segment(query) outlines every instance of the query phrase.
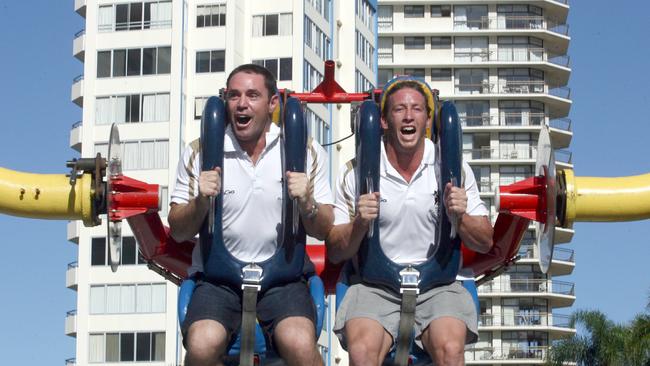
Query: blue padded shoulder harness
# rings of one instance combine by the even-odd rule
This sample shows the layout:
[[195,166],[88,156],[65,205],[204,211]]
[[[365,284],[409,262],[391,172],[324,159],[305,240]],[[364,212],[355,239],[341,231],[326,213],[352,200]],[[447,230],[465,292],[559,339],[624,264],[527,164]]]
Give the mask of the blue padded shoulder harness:
[[[380,108],[372,101],[366,101],[361,106],[359,119],[357,124],[356,149],[357,167],[356,165],[357,196],[371,192],[380,192],[380,182],[379,176],[381,144]],[[444,204],[440,204],[438,215],[440,219],[436,233],[437,251],[427,261],[411,267],[419,272],[419,291],[426,291],[437,286],[453,282],[459,269],[461,254],[459,237],[451,238],[452,225],[446,214]],[[440,123],[437,129],[440,158],[440,172],[437,178],[441,201],[446,183],[451,181],[456,187],[460,184],[462,164],[462,133],[455,106],[450,101],[442,104],[440,116]],[[390,260],[381,249],[378,220],[374,220],[368,235],[363,239],[359,252],[360,273],[364,282],[385,286],[400,294],[401,279],[400,272],[408,266],[398,264]]]
[[[282,234],[275,254],[269,259],[255,264],[262,268],[261,293],[277,285],[297,280],[302,276],[305,257],[306,234],[302,225],[298,220],[297,212],[287,190],[286,179],[283,179],[283,195]],[[207,280],[227,285],[236,290],[240,289],[243,282],[242,268],[250,264],[239,260],[232,255],[224,245],[222,228],[223,192],[215,197],[214,220],[206,219],[200,230],[200,242],[204,264],[204,275]],[[201,124],[201,138],[202,170],[210,170],[220,166],[224,175],[229,174],[223,170],[224,148],[224,137],[227,120],[224,101],[216,97],[210,97],[206,103]],[[305,173],[307,139],[307,131],[300,104],[295,98],[288,98],[284,107],[284,119],[282,135],[282,176],[286,170]],[[261,223],[250,222],[251,230]],[[212,231],[208,228],[212,222]]]

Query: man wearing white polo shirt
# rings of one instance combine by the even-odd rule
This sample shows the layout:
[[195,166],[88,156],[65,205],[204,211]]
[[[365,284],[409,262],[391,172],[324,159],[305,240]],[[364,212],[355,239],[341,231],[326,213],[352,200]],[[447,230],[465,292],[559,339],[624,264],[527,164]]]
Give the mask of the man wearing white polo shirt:
[[[269,71],[257,65],[247,64],[238,67],[228,76],[226,98],[229,122],[224,141],[224,180],[220,170],[200,171],[201,158],[198,140],[193,142],[187,147],[179,164],[176,184],[172,197],[172,206],[168,216],[172,237],[179,242],[193,238],[198,233],[209,208],[209,198],[218,195],[223,184],[223,234],[225,246],[232,255],[244,262],[261,262],[271,257],[276,251],[280,234],[282,205],[282,180],[286,178],[289,195],[298,200],[300,215],[307,234],[324,240],[333,223],[332,195],[328,183],[327,156],[323,148],[311,139],[307,149],[307,173],[282,172],[280,128],[271,122],[271,114],[279,102],[275,79]],[[322,360],[317,350],[315,330],[315,308],[305,281],[299,281],[271,288],[258,296],[257,313],[259,322],[271,336],[276,349],[288,365],[322,365]],[[188,308],[186,319],[182,327],[187,352],[185,365],[219,365],[233,332],[239,329],[241,321],[241,292],[224,285],[199,279]],[[199,245],[195,245],[190,274],[201,272],[203,263]]]
[[[492,230],[485,205],[481,202],[472,170],[464,163],[464,188],[447,184],[443,192],[438,192],[436,173],[439,162],[434,144],[426,137],[426,127],[431,124],[434,109],[432,92],[424,82],[409,78],[400,78],[386,84],[381,99],[381,124],[384,131],[380,163],[380,191],[359,196],[358,202],[354,202],[357,183],[351,162],[340,173],[336,187],[335,224],[327,239],[329,257],[334,263],[349,259],[356,254],[372,220],[379,219],[381,250],[394,262],[402,265],[423,263],[436,252],[435,245],[438,205],[444,202],[448,215],[458,217],[458,232],[465,245],[476,251],[486,252],[492,247]],[[393,345],[398,333],[401,296],[389,289],[361,282],[349,288],[337,313],[334,330],[349,354],[351,366],[379,365]],[[426,350],[437,365],[464,365],[464,343],[476,341],[477,333],[476,310],[471,296],[458,281],[447,285],[439,286],[418,295],[415,313],[415,328],[416,342]]]

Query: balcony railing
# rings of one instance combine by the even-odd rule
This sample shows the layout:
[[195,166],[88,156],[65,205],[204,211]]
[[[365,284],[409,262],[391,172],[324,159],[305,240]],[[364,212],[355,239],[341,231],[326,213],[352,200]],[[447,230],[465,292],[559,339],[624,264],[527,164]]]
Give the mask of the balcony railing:
[[393,54],[392,50],[391,52],[378,51],[378,60],[392,62],[393,60]]
[[545,360],[549,347],[547,346],[514,346],[504,345],[501,349],[490,346],[480,347],[474,347],[466,349],[465,354],[465,361],[504,360],[516,360],[520,359],[527,360]]
[[538,293],[545,293],[574,296],[574,284],[572,283],[560,281],[553,281],[541,279],[519,279],[497,278],[482,285],[478,288],[478,292],[483,293],[499,293],[503,292],[508,293],[523,293],[527,292]]
[[486,82],[475,84],[455,83],[455,93],[460,95],[475,94],[547,94],[566,99],[570,99],[570,88],[563,86],[548,85],[542,80],[501,80],[497,83]]
[[567,118],[559,118],[557,119],[553,119],[549,121],[549,127],[562,130],[569,132],[573,131],[572,130],[572,126],[571,119]]
[[82,29],[75,33],[74,37],[75,39],[80,37],[84,35],[85,35],[85,29],[86,28]]
[[572,164],[572,152],[565,150],[555,150],[555,155],[556,161],[567,164]]
[[379,19],[377,24],[379,30],[392,30],[393,24],[393,19],[391,18],[389,19]]
[[463,115],[459,116],[462,126],[467,127],[496,126],[540,126],[545,121],[546,117],[545,113],[531,112],[502,112],[497,115],[493,115],[485,114],[477,116],[469,116]]
[[65,366],[76,366],[76,358],[69,358],[65,360]]
[[79,262],[76,261],[68,263],[67,268],[69,269],[78,268],[78,263]]
[[73,125],[72,123],[71,130],[76,128],[82,126],[82,121],[79,121],[75,122]]
[[518,148],[512,147],[505,147],[495,148],[487,146],[475,149],[464,149],[463,154],[470,157],[474,160],[487,159],[504,159],[509,160],[532,159],[536,159],[536,146],[530,146]]
[[77,314],[77,310],[75,309],[71,310],[70,310],[66,312],[66,317],[70,317],[78,315]]
[[492,326],[521,327],[548,326],[553,327],[570,329],[570,317],[567,315],[542,312],[534,310],[523,310],[515,313],[498,315],[490,314],[480,314],[478,325],[483,327]]
[[490,50],[486,48],[476,51],[458,51],[454,53],[454,60],[457,62],[511,62],[515,63],[520,62],[539,62],[546,61],[564,67],[568,67],[570,62],[570,57],[566,55],[553,54],[548,52],[543,48],[524,48],[500,47],[496,50]]
[[495,17],[484,16],[479,19],[464,20],[454,19],[454,29],[459,30],[466,30],[487,29],[492,30],[515,29],[542,30],[547,30],[562,35],[568,35],[569,29],[569,25],[541,16],[518,16],[498,15]]
[[73,83],[76,83],[83,80],[84,79],[84,75],[82,74],[77,76],[73,79]]
[[561,248],[555,247],[553,251],[553,260],[561,261],[566,262],[575,263],[575,255],[574,250],[565,248]]

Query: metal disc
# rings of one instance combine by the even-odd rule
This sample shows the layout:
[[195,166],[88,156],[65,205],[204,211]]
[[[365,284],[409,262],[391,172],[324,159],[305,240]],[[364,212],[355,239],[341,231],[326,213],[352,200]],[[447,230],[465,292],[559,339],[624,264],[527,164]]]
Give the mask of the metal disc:
[[117,125],[113,124],[111,128],[109,141],[107,163],[106,173],[107,189],[106,199],[107,215],[107,235],[106,239],[109,250],[109,260],[112,272],[116,272],[120,261],[122,244],[121,225],[121,221],[111,221],[110,216],[113,209],[111,206],[111,198],[113,190],[112,185],[112,178],[122,175],[121,146]]
[[539,137],[537,149],[537,157],[535,171],[536,175],[545,177],[546,185],[546,223],[536,222],[536,245],[538,246],[539,262],[540,267],[543,273],[547,272],[552,260],[556,217],[556,198],[557,194],[556,179],[556,172],[554,152],[550,139],[550,134],[547,126],[543,125]]

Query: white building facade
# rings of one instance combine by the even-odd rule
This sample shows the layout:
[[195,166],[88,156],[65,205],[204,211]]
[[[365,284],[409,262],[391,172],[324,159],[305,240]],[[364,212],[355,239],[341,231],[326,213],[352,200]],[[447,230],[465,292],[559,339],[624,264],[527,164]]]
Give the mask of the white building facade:
[[[566,22],[569,8],[566,0],[507,1],[503,0],[457,0],[437,1],[379,0],[378,13],[378,83],[380,87],[394,75],[405,74],[421,77],[439,91],[441,100],[454,100],[463,126],[463,156],[473,168],[484,202],[490,206],[492,223],[497,219],[493,201],[499,185],[507,185],[534,175],[537,140],[542,124],[549,126],[559,168],[572,167],[570,153],[566,151],[572,137],[571,122],[567,117],[571,106],[570,91],[567,86],[571,70],[567,53],[570,39]],[[524,236],[519,254],[522,258],[505,273],[480,287],[479,342],[466,348],[466,364],[515,365],[543,364],[549,347],[555,339],[576,332],[568,326],[568,307],[575,301],[574,285],[557,278],[572,272],[575,264],[573,251],[561,245],[554,249],[554,259],[548,274],[542,273],[537,263],[538,255],[534,247],[535,230],[532,226]],[[556,244],[570,242],[572,230],[556,230]]]
[[[296,0],[279,1],[191,0],[74,0],[74,10],[85,19],[85,28],[76,34],[73,43],[73,56],[83,63],[83,74],[73,80],[70,99],[82,109],[82,119],[71,128],[70,146],[86,157],[101,153],[106,156],[110,125],[118,123],[122,144],[124,173],[130,177],[163,186],[162,218],[166,220],[169,192],[173,187],[178,159],[184,147],[199,136],[200,118],[205,100],[224,87],[229,71],[243,63],[257,63],[265,66],[276,75],[279,87],[301,92],[311,90],[322,81],[325,59],[336,59],[336,80],[348,91],[372,89],[376,78],[376,1]],[[128,225],[123,225],[122,264],[116,273],[111,272],[105,243],[106,225],[86,229],[79,221],[68,223],[68,240],[78,244],[78,260],[68,265],[65,285],[76,292],[78,306],[65,316],[65,334],[76,338],[76,353],[65,363],[71,365],[109,365],[143,361],[156,365],[177,365],[183,363],[183,350],[176,317],[177,286],[149,270],[140,256]],[[323,144],[350,135],[349,107],[341,105],[308,105],[306,111],[311,135]],[[328,148],[332,167],[337,167],[352,155],[352,148],[344,142]],[[325,332],[320,341],[322,354],[330,360],[332,338]]]

